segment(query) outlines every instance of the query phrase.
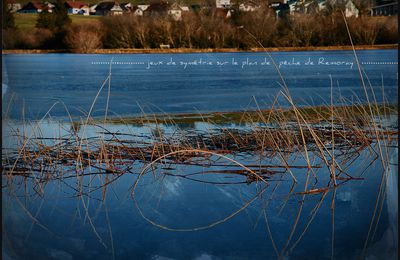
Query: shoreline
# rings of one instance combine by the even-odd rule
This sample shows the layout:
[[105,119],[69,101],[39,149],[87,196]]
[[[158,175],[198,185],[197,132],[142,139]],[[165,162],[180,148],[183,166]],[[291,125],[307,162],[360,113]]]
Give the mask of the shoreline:
[[[190,124],[200,122],[210,122],[217,125],[226,124],[242,124],[250,121],[245,119],[251,119],[250,122],[256,123],[261,123],[265,121],[259,115],[275,115],[279,114],[287,119],[296,120],[296,115],[292,107],[280,107],[276,108],[271,108],[240,110],[218,111],[190,112],[148,113],[124,115],[109,115],[105,123],[114,125],[127,124],[137,125],[140,126],[146,124]],[[317,105],[309,106],[297,106],[297,111],[302,114],[303,118],[309,122],[318,122],[322,120],[327,120],[331,117],[332,110],[332,106]],[[333,109],[337,112],[343,113],[352,109],[352,118],[364,115],[363,111],[367,111],[369,106],[366,102],[361,104],[334,105]],[[373,111],[382,115],[389,116],[398,115],[398,103],[392,103],[383,104],[379,103],[374,103],[372,107]],[[76,124],[80,125],[82,116],[74,115],[69,118],[68,116],[54,117],[51,121]],[[96,123],[95,124],[104,122],[104,115],[92,116],[88,124]],[[10,122],[17,123],[22,122],[20,118],[6,118]],[[29,118],[28,121],[36,122],[40,119]]]
[[[163,123],[186,124],[190,124],[198,122],[211,122],[214,124],[230,124],[228,123],[240,124],[246,122],[246,118],[251,120],[251,122],[264,122],[260,116],[260,114],[265,115],[279,114],[283,115],[287,118],[296,119],[296,118],[293,108],[268,108],[270,109],[248,110],[226,111],[221,111],[197,113],[181,113],[159,114],[136,115],[116,117],[110,117],[107,119],[107,123],[112,124],[125,124],[142,125],[146,123]],[[318,122],[322,120],[327,120],[331,115],[331,106],[316,105],[318,106],[310,106],[298,107],[297,109],[303,116],[307,120],[311,122]],[[363,108],[367,108],[368,104],[360,104],[358,105],[338,105],[334,106],[334,110],[345,112],[351,109],[353,110],[353,116],[356,117],[362,116],[363,113],[358,109]],[[385,106],[381,104],[375,104],[374,112],[384,113],[388,115],[395,115],[398,108],[398,104],[386,104]],[[100,118],[92,118],[96,122]]]
[[[349,45],[350,46],[321,46],[299,47],[281,47],[259,48],[253,48],[246,50],[242,50],[235,48],[198,49],[192,48],[163,49],[135,49],[131,48],[119,49],[98,49],[84,53],[79,54],[174,54],[197,53],[211,53],[234,52],[240,53],[247,52],[283,52],[306,51],[342,51],[353,50],[353,46]],[[15,49],[13,50],[2,50],[2,54],[39,54],[62,53],[76,53],[69,50],[60,50],[20,49]],[[354,46],[354,50],[375,50],[398,49],[398,44],[384,44],[382,45],[362,45]]]

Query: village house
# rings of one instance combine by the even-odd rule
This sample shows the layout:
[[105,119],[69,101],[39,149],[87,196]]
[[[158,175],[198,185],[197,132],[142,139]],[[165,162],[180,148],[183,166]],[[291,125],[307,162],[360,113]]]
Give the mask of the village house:
[[67,1],[65,4],[66,7],[68,11],[68,14],[81,15],[89,15],[90,13],[90,8],[88,4],[83,2],[79,2]]
[[144,4],[139,4],[136,6],[132,6],[131,11],[132,14],[136,16],[143,16],[144,12],[150,5]]
[[321,11],[325,9],[327,4],[329,4],[332,6],[337,6],[343,9],[344,13],[346,17],[353,17],[351,16],[358,17],[359,15],[359,11],[355,5],[352,0],[325,0],[319,2],[319,11]]
[[[135,6],[128,2],[120,4],[119,1],[111,1],[101,2],[90,6],[84,2],[69,1],[65,2],[69,14],[78,15],[120,15],[124,13],[130,13],[136,16],[144,16],[142,15],[152,16],[156,15],[163,16],[169,16],[178,21],[182,19],[182,15],[186,12],[198,12],[207,8],[211,9],[215,8],[217,16],[231,17],[232,13],[232,8],[231,0],[215,0],[215,5],[203,6],[196,4],[191,5],[191,7],[186,6],[182,6],[175,2],[171,4],[163,0],[151,0],[151,5],[142,3]],[[335,6],[342,9],[346,17],[358,17],[360,12],[352,0],[270,0],[268,6],[273,9],[277,17],[283,17],[288,14],[301,13],[315,14],[327,10],[327,6]],[[51,13],[55,6],[49,2],[42,3],[34,2],[29,2],[21,8],[21,5],[13,2],[15,0],[11,0],[8,5],[10,9],[19,13],[39,13],[45,10]],[[375,4],[369,9],[372,16],[393,15],[397,15],[398,11],[397,1],[393,0],[373,0]],[[236,6],[240,12],[251,12],[257,10],[260,6],[257,0],[244,0]]]
[[97,4],[91,4],[93,5],[89,5],[89,11],[90,15],[95,15],[96,13]]
[[124,13],[132,13],[132,12],[134,8],[132,4],[128,2],[129,3],[121,3],[120,6]]
[[151,5],[147,4],[138,4],[137,7],[143,11],[144,11]]
[[138,16],[143,16],[143,12],[145,12],[140,8],[138,7],[140,6],[133,6],[132,10],[131,11],[133,15]]
[[189,12],[190,10],[188,6],[180,6],[180,8],[182,11],[183,12]]
[[324,9],[326,4],[326,0],[290,0],[286,1],[282,1],[282,3],[287,4],[288,4],[289,8],[289,12],[291,15],[297,13],[303,13],[314,14]]
[[359,11],[353,2],[354,1],[348,0],[345,4],[345,16],[348,17],[358,17],[359,15]]
[[281,1],[281,3],[287,3],[289,7],[290,14],[299,13],[303,13],[314,14],[322,12],[326,9],[328,5],[333,6],[339,7],[343,10],[346,17],[353,17],[351,16],[359,17],[359,11],[356,6],[352,0],[296,0],[298,1],[292,0],[287,1]]
[[216,8],[220,8],[227,9],[231,7],[231,5],[230,0],[216,0]]
[[21,9],[16,12],[21,13],[40,13],[44,10],[46,9],[50,12],[52,12],[52,10],[50,9],[45,5],[41,3],[32,2],[28,2],[28,3],[24,5]]
[[55,6],[54,4],[47,1],[45,2],[44,3],[45,8],[47,8],[49,10],[53,10]]
[[324,1],[318,1],[318,7],[319,11],[324,10],[326,7],[326,3],[328,2]]
[[175,21],[178,21],[182,19],[182,11],[178,8],[173,8],[168,10],[168,15],[172,17]]
[[103,2],[99,3],[95,9],[96,10],[95,14],[104,16],[107,15],[122,15],[123,13],[123,11],[119,4],[119,2],[115,1],[117,2]]
[[171,5],[168,11],[168,15],[170,15],[174,20],[178,21],[182,19],[182,14],[189,11],[189,8],[186,6],[181,6],[176,3],[175,3]]
[[144,15],[144,11],[151,5],[141,4],[140,4],[136,6],[130,4],[130,6],[126,6],[124,7],[128,10],[126,11],[129,12],[136,16],[142,16]]
[[290,15],[291,14],[304,12],[304,5],[303,1],[289,0],[291,1],[288,1]]
[[[20,3],[16,3],[13,1],[8,1],[7,6],[8,10],[11,12],[16,12],[22,8],[22,5]],[[4,1],[6,0],[2,0]]]

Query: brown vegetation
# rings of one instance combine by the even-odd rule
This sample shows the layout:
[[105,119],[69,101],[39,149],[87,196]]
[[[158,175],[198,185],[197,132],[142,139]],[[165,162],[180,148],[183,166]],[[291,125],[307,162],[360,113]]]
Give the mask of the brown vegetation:
[[[344,18],[340,12],[305,14],[297,14],[278,19],[268,7],[263,7],[253,12],[242,12],[235,10],[230,18],[226,18],[220,13],[211,9],[203,10],[198,13],[191,12],[183,15],[181,20],[175,20],[168,16],[135,16],[131,13],[120,16],[107,16],[100,19],[100,24],[78,25],[68,25],[68,33],[63,41],[72,51],[86,52],[103,47],[109,49],[131,48],[136,49],[160,48],[161,44],[169,44],[171,48],[217,49],[222,48],[249,49],[261,46],[268,47],[297,47],[350,45],[346,30]],[[346,18],[355,44],[360,45],[392,44],[397,42],[397,17],[372,17],[364,15],[357,17]],[[12,28],[3,31],[5,36],[3,43],[4,49],[30,49],[35,48],[44,49],[49,48],[62,49],[66,46],[54,46],[54,39],[57,35],[38,30],[22,33]],[[53,45],[48,42],[53,39]]]
[[3,49],[35,49],[48,48],[49,41],[55,37],[54,33],[47,29],[36,28],[29,31],[21,31],[13,29],[9,29],[3,30]]
[[[176,21],[167,17],[158,17],[154,19],[150,17],[140,17],[129,15],[118,17],[106,17],[101,21],[106,29],[104,44],[105,48],[159,48],[160,44],[169,44],[173,48],[232,48],[247,49],[257,47],[261,44],[265,47],[297,47],[320,46],[351,45],[347,35],[343,33],[346,29],[342,14],[334,13],[328,16],[318,15],[301,14],[290,16],[285,19],[276,19],[275,15],[267,9],[261,9],[254,12],[234,14],[230,20],[214,14],[206,14],[202,12],[198,14],[191,14],[183,17],[182,21]],[[348,18],[351,34],[354,35],[354,40],[357,45],[367,45],[396,43],[397,27],[395,23],[396,17],[367,17],[363,16],[359,18]]]
[[98,23],[86,23],[79,25],[73,25],[68,29],[65,41],[72,51],[82,53],[86,53],[91,51],[95,49],[98,49],[102,47],[102,39],[103,35],[101,27]]
[[[242,175],[246,178],[244,182],[265,181],[267,175],[284,170],[290,172],[290,167],[311,168],[334,167],[339,176],[343,174],[347,176],[346,180],[354,179],[351,173],[343,171],[341,166],[354,157],[358,157],[361,151],[368,150],[373,151],[377,141],[382,139],[386,140],[388,145],[395,145],[397,131],[385,122],[386,115],[396,113],[395,107],[375,104],[370,108],[366,105],[355,105],[343,107],[317,107],[284,109],[276,107],[266,111],[259,110],[240,113],[233,113],[223,117],[229,121],[249,126],[245,129],[227,129],[222,126],[218,130],[210,131],[189,130],[181,129],[171,135],[163,132],[163,125],[177,124],[181,120],[168,117],[157,117],[153,116],[138,118],[142,124],[156,124],[149,136],[135,135],[120,132],[116,133],[109,131],[97,121],[87,118],[86,122],[71,122],[69,136],[51,138],[40,135],[40,122],[34,127],[33,136],[22,135],[16,129],[14,134],[19,145],[16,151],[9,151],[3,159],[3,174],[10,176],[14,175],[33,176],[38,179],[56,179],[68,176],[75,176],[76,170],[83,174],[91,169],[97,169],[106,173],[115,174],[134,173],[130,166],[138,162],[152,165],[162,159],[162,164],[176,164],[213,166],[211,155],[225,156],[229,154],[236,156],[243,153],[260,155],[266,159],[278,159],[279,163],[272,165],[239,165],[242,169],[230,170],[229,173]],[[309,153],[321,158],[325,165],[315,165],[307,159],[304,166],[295,166],[288,163],[292,154],[301,154],[307,157]],[[217,117],[207,117],[199,115],[196,120],[205,122],[215,126],[221,118]],[[95,137],[85,138],[87,127],[92,127],[101,134]],[[130,124],[129,120],[120,119],[117,123]],[[140,137],[136,142],[130,138]],[[371,119],[378,118],[378,124]]]

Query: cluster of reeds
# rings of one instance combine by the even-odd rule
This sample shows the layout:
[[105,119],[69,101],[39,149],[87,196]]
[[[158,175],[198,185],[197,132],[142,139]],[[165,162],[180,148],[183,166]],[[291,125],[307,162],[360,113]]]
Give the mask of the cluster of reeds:
[[[40,136],[40,125],[34,126],[29,136],[25,133],[11,133],[17,144],[14,148],[3,153],[3,175],[10,177],[17,175],[33,177],[37,180],[45,181],[57,179],[72,175],[78,177],[83,174],[109,174],[140,173],[141,169],[138,164],[144,166],[158,162],[173,164],[202,164],[206,167],[212,166],[210,157],[216,154],[227,156],[231,155],[232,159],[244,153],[258,155],[265,158],[279,158],[279,162],[271,167],[278,168],[303,167],[309,169],[316,166],[310,160],[309,152],[320,157],[328,168],[334,167],[338,176],[342,172],[340,159],[359,155],[361,151],[373,147],[379,140],[386,139],[389,146],[397,140],[397,130],[387,122],[387,114],[393,114],[395,108],[384,104],[375,104],[369,112],[367,105],[357,105],[334,107],[298,108],[294,106],[288,109],[272,108],[267,111],[236,112],[236,122],[245,127],[235,129],[216,124],[211,117],[203,115],[203,122],[215,127],[211,130],[182,129],[176,127],[174,133],[165,133],[163,129],[165,125],[174,125],[180,118],[156,117],[141,118],[142,122],[154,129],[148,135],[131,133],[111,132],[107,130],[107,124],[91,118],[86,122],[71,122],[69,129],[65,129],[63,136],[52,137]],[[306,160],[306,165],[290,165],[287,158],[294,154],[302,154]],[[257,165],[254,171],[257,176],[274,173],[273,169],[264,165]],[[247,180],[258,180],[251,177],[251,172],[242,169],[237,171],[246,176]],[[98,132],[97,136],[86,136],[89,127]],[[350,179],[352,173],[345,173]],[[375,147],[372,152],[377,153]],[[336,175],[332,175],[333,181]]]

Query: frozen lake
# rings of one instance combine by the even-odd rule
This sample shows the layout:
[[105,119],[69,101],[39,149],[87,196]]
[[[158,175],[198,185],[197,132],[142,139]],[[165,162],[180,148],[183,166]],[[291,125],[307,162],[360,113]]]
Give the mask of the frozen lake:
[[[3,55],[3,83],[7,90],[3,104],[3,108],[9,107],[8,116],[12,118],[39,118],[57,101],[62,101],[73,116],[81,116],[84,111],[88,111],[93,100],[109,73],[109,62],[113,59],[109,108],[114,115],[124,116],[141,114],[143,110],[147,113],[175,113],[225,111],[234,111],[257,108],[254,97],[261,108],[268,108],[281,90],[283,83],[272,61],[273,59],[280,71],[293,98],[298,105],[319,105],[330,101],[331,85],[335,103],[340,104],[344,98],[347,102],[365,101],[365,96],[355,58],[352,51],[316,51],[314,52],[280,52],[272,53],[271,58],[265,53],[150,54],[94,55],[66,54],[24,55]],[[390,102],[397,102],[397,87],[398,83],[397,64],[397,50],[369,50],[357,52],[363,72],[369,77],[365,78],[366,86],[372,85],[378,101],[382,101],[382,86],[384,87],[385,97]],[[93,115],[98,116],[104,114],[108,84],[107,83],[96,104]],[[65,107],[58,105],[52,111],[51,116],[66,117]],[[281,96],[278,101],[286,102]]]
[[[365,145],[361,142],[349,145],[346,141],[335,147],[335,158],[344,172],[338,180],[338,186],[333,188],[330,169],[320,156],[333,150],[329,134],[324,143],[328,148],[321,153],[311,144],[309,152],[313,167],[308,169],[302,146],[293,142],[294,152],[283,153],[287,164],[293,167],[288,170],[276,151],[260,156],[262,150],[231,152],[224,157],[220,155],[204,156],[185,163],[173,163],[178,156],[170,156],[149,168],[147,159],[133,158],[129,152],[118,161],[116,171],[107,170],[100,159],[104,155],[97,151],[105,139],[110,150],[136,151],[137,147],[145,147],[152,158],[155,147],[149,140],[161,142],[160,133],[175,137],[174,141],[180,141],[191,135],[199,134],[203,137],[222,129],[231,131],[257,129],[258,125],[211,125],[205,122],[191,123],[182,130],[171,124],[157,125],[103,124],[75,127],[65,120],[69,112],[74,117],[82,117],[89,111],[99,89],[105,83],[92,112],[94,116],[102,116],[106,107],[110,64],[112,60],[108,116],[127,116],[145,113],[177,113],[231,111],[270,107],[284,84],[272,60],[274,60],[296,104],[302,106],[330,103],[332,91],[334,104],[364,103],[366,99],[353,53],[349,51],[328,51],[324,52],[272,52],[272,59],[265,53],[157,54],[105,55],[50,54],[42,55],[3,55],[3,165],[19,167],[12,177],[2,170],[3,259],[150,259],[157,260],[180,259],[360,259],[397,259],[398,171],[397,160],[398,148],[385,140]],[[397,50],[357,51],[367,86],[370,100],[397,102],[398,87]],[[250,179],[239,163],[264,173],[265,182]],[[74,158],[83,141],[88,152],[85,165]],[[34,119],[40,119],[57,100],[58,102],[39,126]],[[276,100],[281,106],[288,106],[287,100],[281,95]],[[385,162],[384,166],[378,155],[382,148]],[[17,148],[25,148],[26,152],[21,157]],[[370,94],[369,82],[375,95]],[[293,182],[291,173],[299,182]],[[303,193],[318,189],[316,193]]]

